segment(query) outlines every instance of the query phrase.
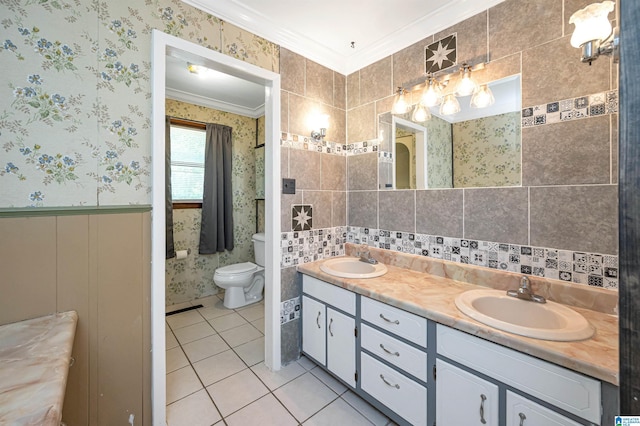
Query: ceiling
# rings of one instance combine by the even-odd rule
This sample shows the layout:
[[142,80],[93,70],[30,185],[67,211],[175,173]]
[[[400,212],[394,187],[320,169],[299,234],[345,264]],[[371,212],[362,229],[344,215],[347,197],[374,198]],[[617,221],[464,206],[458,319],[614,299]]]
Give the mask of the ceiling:
[[502,0],[323,0],[184,0],[182,1],[218,17],[345,75],[349,74],[421,40],[426,36],[437,32],[502,2]]
[[[320,1],[300,0],[182,0],[187,3],[223,19],[342,74],[347,75],[423,39],[427,35],[447,28],[505,0],[324,0]],[[173,52],[167,56],[166,68],[166,94],[168,98],[256,118],[264,115],[264,86],[212,70],[204,75],[197,75],[188,71],[187,62],[202,63],[183,52]]]

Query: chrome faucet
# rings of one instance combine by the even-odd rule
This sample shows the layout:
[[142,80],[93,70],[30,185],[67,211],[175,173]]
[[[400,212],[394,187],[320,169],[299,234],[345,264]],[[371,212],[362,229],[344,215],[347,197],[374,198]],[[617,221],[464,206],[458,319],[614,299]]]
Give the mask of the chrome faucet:
[[532,301],[538,303],[546,303],[546,299],[542,296],[534,294],[531,289],[529,278],[523,275],[520,286],[517,290],[508,290],[507,293],[508,296],[515,297],[523,300]]
[[366,263],[372,264],[374,265],[379,263],[376,259],[372,258],[370,254],[370,250],[367,250],[356,253],[360,255],[360,259],[359,260]]

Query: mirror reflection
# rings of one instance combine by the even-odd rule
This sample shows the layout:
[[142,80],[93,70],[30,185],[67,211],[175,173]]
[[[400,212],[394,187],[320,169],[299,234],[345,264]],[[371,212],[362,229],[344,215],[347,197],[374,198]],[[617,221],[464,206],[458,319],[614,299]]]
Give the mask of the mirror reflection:
[[379,163],[380,185],[381,189],[417,189],[521,186],[521,102],[520,75],[514,75],[488,84],[495,97],[495,104],[486,108],[473,108],[469,106],[471,96],[458,97],[462,111],[451,115],[441,115],[437,106],[430,109],[432,118],[424,122],[411,121],[411,112],[402,115],[380,114],[379,119],[380,159]]

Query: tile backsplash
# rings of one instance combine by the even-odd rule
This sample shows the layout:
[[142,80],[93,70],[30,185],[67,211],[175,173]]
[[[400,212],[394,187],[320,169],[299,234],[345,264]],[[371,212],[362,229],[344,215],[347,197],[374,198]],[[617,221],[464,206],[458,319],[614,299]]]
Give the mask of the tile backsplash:
[[595,94],[557,101],[525,108],[522,111],[522,127],[528,127],[549,124],[602,115],[608,115],[618,113],[618,90],[604,92]]
[[299,231],[285,232],[281,233],[281,267],[284,268],[320,260],[325,258],[344,255],[347,236],[347,227],[333,227],[331,228],[317,229],[305,231]]
[[379,141],[375,140],[361,142],[348,144],[344,144],[326,141],[318,141],[306,136],[283,132],[281,135],[281,146],[290,148],[344,156],[378,151]]

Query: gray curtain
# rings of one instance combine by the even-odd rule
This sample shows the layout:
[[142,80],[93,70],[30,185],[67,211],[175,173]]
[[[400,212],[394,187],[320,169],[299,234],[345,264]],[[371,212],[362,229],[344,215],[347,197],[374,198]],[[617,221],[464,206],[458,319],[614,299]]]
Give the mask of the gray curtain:
[[171,150],[170,127],[170,118],[166,116],[165,121],[165,201],[166,229],[166,260],[176,256],[174,245],[173,230],[173,218],[171,180]]
[[199,254],[211,254],[233,249],[233,216],[231,175],[232,157],[232,127],[212,123],[206,125],[205,167],[202,212],[202,219],[199,249]]

